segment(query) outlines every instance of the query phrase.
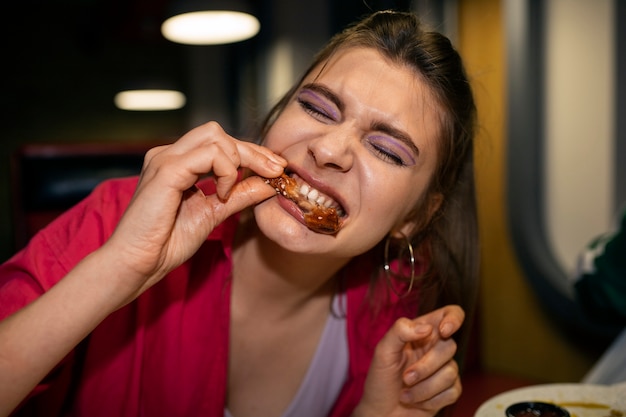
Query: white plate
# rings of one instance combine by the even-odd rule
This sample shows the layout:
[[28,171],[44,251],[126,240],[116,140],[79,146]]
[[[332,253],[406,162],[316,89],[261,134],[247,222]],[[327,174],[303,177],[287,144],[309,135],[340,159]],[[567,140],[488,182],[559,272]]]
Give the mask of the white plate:
[[626,417],[626,383],[611,385],[574,384],[550,384],[538,385],[520,388],[505,392],[494,397],[482,404],[476,412],[474,417],[505,417],[505,409],[514,403],[526,401],[539,401],[557,404],[567,409],[572,417]]

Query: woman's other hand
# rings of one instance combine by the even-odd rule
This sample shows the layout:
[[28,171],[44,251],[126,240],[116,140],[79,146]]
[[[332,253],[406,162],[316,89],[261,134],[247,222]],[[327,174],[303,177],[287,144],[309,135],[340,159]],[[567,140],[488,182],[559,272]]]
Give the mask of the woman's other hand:
[[[237,183],[239,168],[248,168],[262,176],[273,177],[280,175],[286,165],[286,161],[265,148],[252,143],[238,140],[230,136],[215,122],[210,122],[192,130],[173,144],[154,148],[147,153],[135,195],[111,238],[102,248],[114,256],[118,265],[125,270],[124,279],[129,287],[130,301],[173,269],[192,256],[213,229],[232,214],[272,196],[274,192],[260,177],[251,177]],[[205,196],[194,184],[205,174],[212,174],[217,186],[217,194]]]
[[378,344],[367,378],[363,397],[354,415],[359,417],[372,416],[392,416],[431,417],[444,407],[453,403],[458,399],[462,391],[458,366],[454,358],[457,347],[451,336],[460,328],[464,318],[464,311],[459,306],[447,306],[412,320],[405,318],[399,319]]

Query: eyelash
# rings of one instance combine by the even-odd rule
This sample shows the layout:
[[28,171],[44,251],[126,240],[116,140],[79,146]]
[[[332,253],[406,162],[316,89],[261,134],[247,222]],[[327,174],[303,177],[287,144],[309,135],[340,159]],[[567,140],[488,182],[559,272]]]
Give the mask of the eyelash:
[[305,112],[317,118],[321,118],[329,120],[332,120],[332,117],[318,107],[307,101],[302,99],[297,99],[298,102]]
[[[369,146],[376,155],[384,161],[391,163],[398,166],[407,166],[399,156],[383,147],[370,142]],[[318,119],[333,120],[333,118],[319,108],[308,101],[298,98],[297,101],[301,107],[305,112]]]
[[403,160],[394,153],[389,151],[382,147],[370,143],[371,148],[373,152],[377,154],[384,160],[398,166],[404,166],[406,165]]

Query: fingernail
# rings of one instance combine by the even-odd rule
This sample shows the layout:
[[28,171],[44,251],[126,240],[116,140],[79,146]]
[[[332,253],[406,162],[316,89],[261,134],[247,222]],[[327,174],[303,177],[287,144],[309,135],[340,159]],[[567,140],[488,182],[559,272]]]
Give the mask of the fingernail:
[[284,169],[284,167],[279,163],[275,161],[270,159],[267,163],[268,167],[273,170],[282,172]]
[[407,385],[412,385],[416,382],[417,378],[417,373],[414,371],[410,371],[404,375],[404,383]]
[[444,336],[448,336],[452,334],[453,330],[453,325],[450,323],[444,323],[440,328],[440,333]]
[[407,389],[402,391],[400,397],[400,402],[405,403],[403,404],[408,404],[412,403],[413,397],[411,391]]

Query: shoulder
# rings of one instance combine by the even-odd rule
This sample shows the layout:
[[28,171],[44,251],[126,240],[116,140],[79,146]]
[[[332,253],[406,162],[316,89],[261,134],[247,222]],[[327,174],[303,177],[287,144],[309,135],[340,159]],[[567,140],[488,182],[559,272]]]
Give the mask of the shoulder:
[[49,289],[57,282],[85,256],[102,245],[111,233],[133,194],[138,178],[125,178],[123,179],[106,181],[97,186],[90,195],[55,219],[32,237],[28,245],[0,266],[0,305],[0,317],[16,310]]
[[64,213],[56,220],[51,225],[54,230],[60,227],[70,229],[96,227],[104,232],[112,232],[129,203],[135,191],[139,177],[127,177],[125,178],[106,180],[97,185],[87,197]]
[[138,181],[138,177],[129,177],[120,179],[106,180],[96,186],[90,194],[76,205],[67,210],[38,233],[32,240],[29,246],[46,247],[52,256],[56,257],[63,266],[69,270],[83,257],[103,244],[113,232],[133,195]]

